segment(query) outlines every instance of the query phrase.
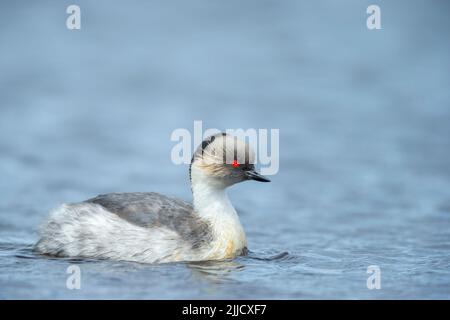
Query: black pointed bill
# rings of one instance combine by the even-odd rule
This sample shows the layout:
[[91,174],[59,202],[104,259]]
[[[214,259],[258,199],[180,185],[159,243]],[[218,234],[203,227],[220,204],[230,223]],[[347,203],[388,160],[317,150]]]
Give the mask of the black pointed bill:
[[266,177],[262,175],[255,171],[246,171],[245,173],[247,178],[250,180],[253,180],[261,182],[270,182],[270,180]]

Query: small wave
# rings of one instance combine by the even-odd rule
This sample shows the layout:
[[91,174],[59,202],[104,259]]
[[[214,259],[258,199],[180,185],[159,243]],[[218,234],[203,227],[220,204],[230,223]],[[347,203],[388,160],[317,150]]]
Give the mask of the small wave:
[[4,256],[8,256],[26,259],[37,259],[36,255],[33,251],[33,245],[26,244],[28,245],[13,243],[5,242],[1,242],[3,243],[0,243],[0,247],[1,255]]
[[293,256],[289,254],[289,253],[285,251],[274,255],[268,256],[259,256],[261,255],[254,253],[256,252],[249,251],[249,253],[247,257],[251,259],[263,261],[270,261],[287,260],[291,259]]

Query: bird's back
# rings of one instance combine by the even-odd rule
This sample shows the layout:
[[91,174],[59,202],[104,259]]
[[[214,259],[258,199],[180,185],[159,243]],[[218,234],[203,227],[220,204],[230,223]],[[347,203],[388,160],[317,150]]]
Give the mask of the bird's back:
[[140,226],[146,227],[154,225],[161,225],[174,227],[180,220],[184,220],[193,216],[193,206],[188,202],[153,192],[135,192],[133,193],[113,193],[98,195],[97,197],[83,201],[86,203],[98,204],[110,212],[116,214],[121,218]]

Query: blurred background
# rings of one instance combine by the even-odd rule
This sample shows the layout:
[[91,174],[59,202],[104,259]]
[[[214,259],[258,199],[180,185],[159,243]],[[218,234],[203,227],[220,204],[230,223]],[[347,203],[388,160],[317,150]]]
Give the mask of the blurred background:
[[[0,298],[47,299],[111,298],[190,299],[194,298],[353,299],[450,299],[450,86],[449,1],[418,1],[330,1],[270,0],[226,1],[95,1],[79,0],[75,1],[1,1],[0,7]],[[230,194],[246,230],[251,254],[229,262],[160,265],[156,266],[120,262],[49,259],[33,254],[30,247],[38,238],[38,228],[50,210],[63,202],[77,202],[107,192],[155,191],[191,200],[187,165],[175,166],[171,161],[171,132],[179,127],[193,130],[194,120],[202,120],[204,128],[280,128],[280,169],[269,184],[246,183],[233,187]],[[76,262],[82,271],[82,290],[66,289],[66,268]],[[66,29],[66,8],[73,3],[81,7],[81,30]],[[381,30],[368,30],[366,8],[373,3],[381,7]],[[369,290],[366,285],[368,265],[378,265],[381,270],[381,290]]]

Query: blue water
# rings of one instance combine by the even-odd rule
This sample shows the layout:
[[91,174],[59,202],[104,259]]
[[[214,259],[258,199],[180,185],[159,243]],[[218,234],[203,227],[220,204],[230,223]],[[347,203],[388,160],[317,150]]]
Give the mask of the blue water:
[[[69,32],[65,26],[67,2],[0,2],[0,298],[49,299],[109,298],[164,299],[216,298],[333,299],[450,299],[450,44],[448,40],[450,4],[444,1],[376,1],[381,8],[382,30],[369,31],[366,27],[368,1],[139,1],[77,1],[82,11],[82,30]],[[38,228],[49,210],[64,202],[80,201],[101,193],[120,191],[157,191],[190,200],[187,165],[175,166],[170,160],[172,130],[179,128],[193,129],[193,120],[202,120],[205,128],[280,128],[280,170],[270,184],[245,183],[231,188],[230,195],[241,216],[249,240],[250,255],[233,261],[156,265],[90,260],[51,259],[34,254],[30,247],[38,238]],[[81,268],[81,290],[66,289],[67,267],[73,263]],[[369,265],[381,267],[381,289],[369,290],[366,285]]]

